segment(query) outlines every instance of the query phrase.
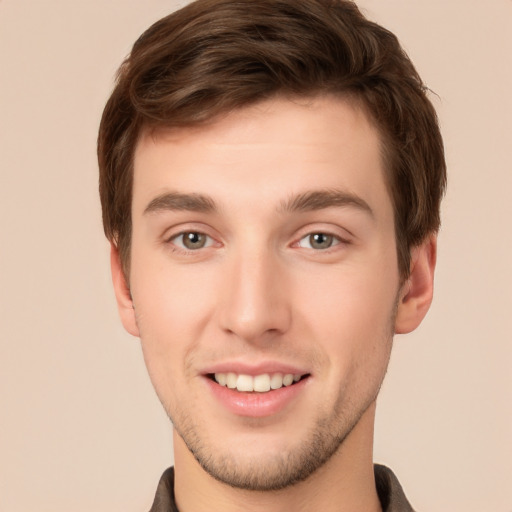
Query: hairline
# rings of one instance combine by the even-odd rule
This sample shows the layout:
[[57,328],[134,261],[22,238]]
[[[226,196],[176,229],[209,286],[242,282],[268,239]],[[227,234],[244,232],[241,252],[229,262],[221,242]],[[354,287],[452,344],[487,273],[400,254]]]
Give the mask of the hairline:
[[135,154],[143,138],[148,137],[158,137],[159,133],[179,131],[189,129],[200,129],[210,126],[236,112],[278,99],[282,99],[294,102],[312,102],[320,98],[332,98],[339,101],[346,101],[352,107],[361,111],[370,125],[375,129],[377,134],[384,182],[393,210],[395,246],[397,257],[397,264],[401,282],[408,278],[409,268],[403,269],[402,265],[410,263],[410,252],[413,246],[409,246],[407,250],[409,257],[406,261],[402,261],[398,223],[399,218],[392,185],[393,175],[393,169],[396,165],[394,154],[391,148],[394,140],[376,118],[362,93],[348,88],[333,91],[329,88],[319,88],[315,91],[302,93],[292,92],[280,89],[266,96],[236,107],[224,110],[208,118],[181,124],[175,123],[170,120],[166,122],[156,122],[141,116],[135,117],[132,129],[135,130],[130,160],[128,171],[130,183],[130,217],[126,227],[130,228],[123,235],[124,244],[122,248],[115,244],[120,251],[121,265],[128,284],[131,264],[132,230],[132,215],[135,162]]

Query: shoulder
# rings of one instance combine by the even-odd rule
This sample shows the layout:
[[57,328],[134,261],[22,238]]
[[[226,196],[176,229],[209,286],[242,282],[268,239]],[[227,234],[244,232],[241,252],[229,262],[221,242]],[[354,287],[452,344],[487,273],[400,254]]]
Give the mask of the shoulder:
[[149,512],[179,512],[176,506],[174,496],[174,468],[170,466],[162,475],[158,484],[153,504]]
[[378,494],[382,506],[383,512],[414,512],[414,510],[406,497],[402,487],[394,473],[390,469],[383,465],[375,464],[374,467],[375,481]]

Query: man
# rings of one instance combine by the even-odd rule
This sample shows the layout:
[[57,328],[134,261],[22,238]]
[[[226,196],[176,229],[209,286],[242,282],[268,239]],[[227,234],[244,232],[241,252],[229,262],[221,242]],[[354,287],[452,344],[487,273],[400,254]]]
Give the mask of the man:
[[173,424],[175,465],[162,476],[151,511],[195,512],[220,510],[395,511],[412,510],[394,474],[383,466],[373,466],[372,453],[375,401],[387,367],[394,333],[408,333],[419,325],[431,304],[440,201],[445,185],[445,161],[436,116],[419,76],[392,34],[364,18],[353,3],[343,0],[200,0],[155,23],[139,38],[120,70],[117,83],[105,109],[99,135],[100,190],[105,231],[112,244],[112,273],[121,319],[128,332],[140,338],[146,365],[158,395]]

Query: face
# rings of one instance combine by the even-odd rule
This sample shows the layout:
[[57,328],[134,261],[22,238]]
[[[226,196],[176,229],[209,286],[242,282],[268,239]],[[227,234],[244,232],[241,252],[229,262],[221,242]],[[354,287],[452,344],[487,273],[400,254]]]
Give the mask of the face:
[[336,453],[342,443],[373,404],[386,370],[391,349],[399,285],[392,205],[385,185],[378,133],[361,110],[342,99],[326,98],[305,101],[274,100],[232,113],[208,126],[143,135],[136,149],[134,167],[132,252],[129,282],[134,309],[124,325],[141,339],[145,361],[156,392],[188,450],[212,476],[230,485],[251,489],[281,488],[307,477]]

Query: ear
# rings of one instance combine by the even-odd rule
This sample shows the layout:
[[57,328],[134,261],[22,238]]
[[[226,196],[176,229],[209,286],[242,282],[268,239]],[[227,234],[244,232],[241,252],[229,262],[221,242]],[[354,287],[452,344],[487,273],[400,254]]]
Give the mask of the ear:
[[122,267],[118,249],[116,248],[114,244],[111,244],[111,270],[114,289],[121,321],[126,331],[134,336],[139,337],[139,332],[136,321],[135,312],[131,295]]
[[409,277],[402,285],[395,324],[395,333],[400,334],[404,334],[412,331],[417,328],[425,316],[430,307],[433,296],[433,285],[437,251],[437,239],[436,235],[432,235],[419,245],[413,248],[411,252],[411,268]]

